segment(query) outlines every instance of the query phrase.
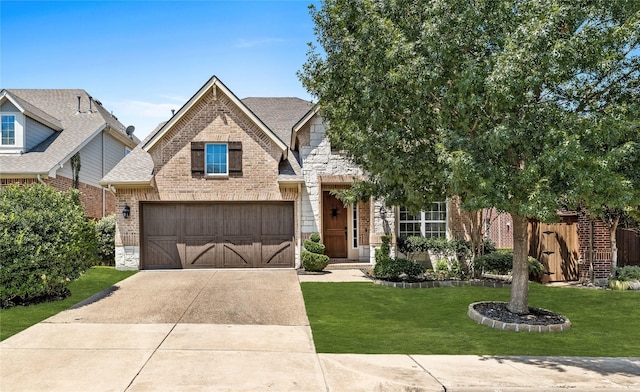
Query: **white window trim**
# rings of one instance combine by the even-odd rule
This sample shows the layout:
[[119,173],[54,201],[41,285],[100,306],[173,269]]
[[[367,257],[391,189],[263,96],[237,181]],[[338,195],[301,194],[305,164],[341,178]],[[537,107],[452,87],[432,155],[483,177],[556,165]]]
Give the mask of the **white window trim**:
[[[205,176],[214,177],[224,177],[229,176],[229,148],[228,143],[220,142],[222,143],[205,143],[204,160],[205,160],[204,164],[204,168]],[[226,165],[226,173],[207,173],[207,147],[211,145],[224,145],[226,150],[226,155],[225,159]]]
[[358,249],[359,247],[359,237],[358,226],[359,222],[358,207],[358,202],[353,203],[352,212],[352,224],[353,226],[352,231],[352,235],[353,237],[351,243],[352,249]]
[[0,153],[18,154],[24,152],[25,134],[24,136],[25,120],[24,115],[20,112],[12,112],[4,111],[0,112],[0,116],[14,116],[14,144],[10,145],[3,145],[0,137]]
[[[438,238],[447,238],[449,230],[449,212],[448,203],[445,201],[441,202],[437,202],[444,205],[445,211],[445,220],[426,220],[426,211],[420,211],[419,216],[420,230],[420,234],[422,237],[426,237],[426,227],[427,223],[445,223],[444,236]],[[400,228],[402,223],[414,223],[419,220],[401,220],[401,215],[400,211],[401,207],[398,207],[398,218],[397,235],[401,237],[401,232]]]

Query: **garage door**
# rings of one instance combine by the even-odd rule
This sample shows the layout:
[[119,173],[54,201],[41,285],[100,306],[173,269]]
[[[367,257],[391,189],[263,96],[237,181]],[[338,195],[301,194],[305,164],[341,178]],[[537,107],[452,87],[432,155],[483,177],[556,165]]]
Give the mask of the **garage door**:
[[141,269],[191,268],[228,268],[294,267],[293,235],[294,231],[294,214],[293,203],[275,202],[271,203],[142,203],[142,262]]

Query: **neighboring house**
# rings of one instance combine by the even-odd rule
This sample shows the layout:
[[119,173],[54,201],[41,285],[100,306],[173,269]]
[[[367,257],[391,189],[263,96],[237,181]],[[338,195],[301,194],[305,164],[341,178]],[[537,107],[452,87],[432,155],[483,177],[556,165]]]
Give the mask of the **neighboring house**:
[[309,102],[295,98],[248,98],[240,101],[215,75],[168,121],[162,124],[99,182],[116,195],[118,215],[116,238],[116,266],[121,269],[232,267],[299,267],[302,241],[315,231],[320,233],[328,255],[335,261],[373,262],[375,248],[384,234],[406,235],[425,231],[438,236],[452,236],[458,226],[455,212],[450,212],[449,203],[434,203],[434,210],[414,216],[371,199],[346,207],[331,194],[331,190],[348,188],[363,172],[342,154],[332,151],[318,107]]
[[0,94],[1,135],[0,140],[0,187],[15,183],[24,184],[39,182],[50,185],[62,191],[76,186],[81,192],[80,199],[89,218],[100,218],[115,211],[115,198],[98,184],[99,180],[135,147],[140,140],[127,134],[124,126],[85,91],[80,89],[1,89]]

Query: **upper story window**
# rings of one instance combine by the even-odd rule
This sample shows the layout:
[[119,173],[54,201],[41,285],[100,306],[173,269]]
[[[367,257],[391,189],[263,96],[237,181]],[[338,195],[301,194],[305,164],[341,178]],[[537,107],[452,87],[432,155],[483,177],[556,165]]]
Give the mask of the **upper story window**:
[[12,146],[16,144],[15,123],[15,115],[1,115],[1,132],[0,145],[10,145]]
[[219,143],[213,144],[206,144],[205,150],[205,175],[229,175],[228,166],[228,148],[227,144]]
[[411,236],[421,236],[427,238],[446,238],[447,224],[447,217],[446,202],[433,202],[430,210],[424,211],[412,216],[405,207],[400,207],[399,214],[399,219],[398,236],[404,238]]

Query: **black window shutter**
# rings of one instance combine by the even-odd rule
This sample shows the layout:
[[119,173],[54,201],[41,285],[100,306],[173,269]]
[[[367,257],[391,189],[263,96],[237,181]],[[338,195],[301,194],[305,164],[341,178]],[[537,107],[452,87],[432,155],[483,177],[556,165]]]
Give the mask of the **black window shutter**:
[[191,142],[191,171],[193,177],[203,177],[205,173],[205,142]]
[[242,176],[242,142],[228,142],[229,168],[228,166],[230,176]]

